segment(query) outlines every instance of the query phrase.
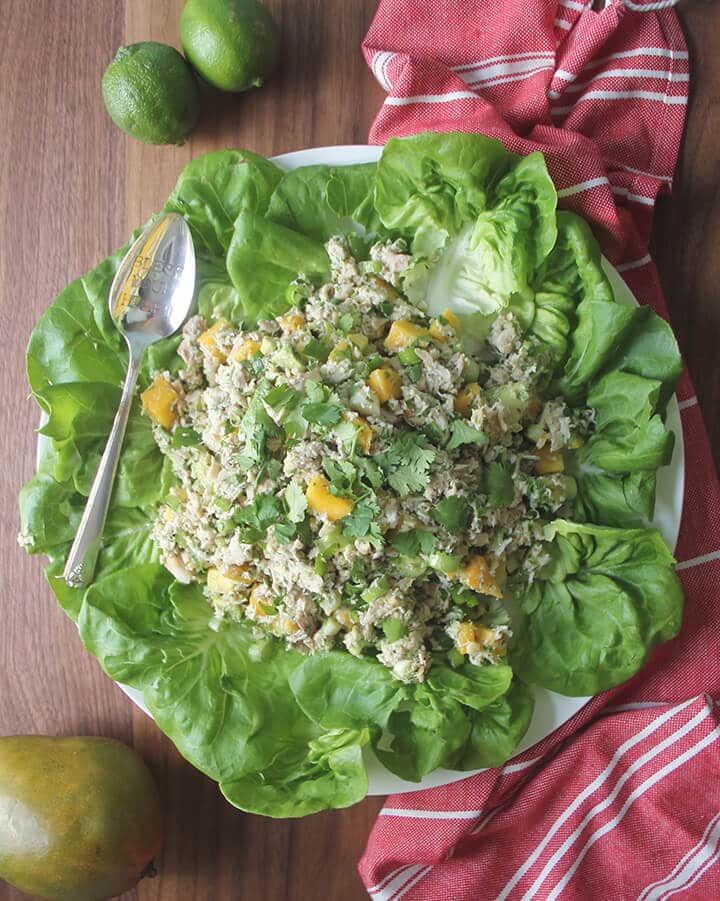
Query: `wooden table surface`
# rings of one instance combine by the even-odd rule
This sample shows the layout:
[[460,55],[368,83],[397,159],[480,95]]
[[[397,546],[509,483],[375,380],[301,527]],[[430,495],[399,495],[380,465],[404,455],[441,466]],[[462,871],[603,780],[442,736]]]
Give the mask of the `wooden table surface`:
[[[152,39],[178,45],[177,22],[183,0],[32,0],[0,0],[0,345],[0,548],[1,619],[0,632],[0,733],[105,734],[133,744],[151,765],[161,788],[167,814],[167,839],[158,863],[159,875],[123,897],[124,901],[198,901],[351,899],[367,897],[354,869],[381,801],[373,798],[344,811],[322,813],[300,821],[264,819],[237,811],[224,802],[214,784],[187,765],[170,744],[103,674],[94,659],[82,649],[74,627],[56,605],[44,581],[40,559],[28,559],[16,544],[18,488],[32,474],[37,410],[29,400],[24,373],[24,348],[34,322],[62,287],[122,243],[133,228],[161,206],[184,163],[209,149],[242,146],[267,154],[330,144],[363,143],[383,95],[363,62],[359,45],[377,4],[372,0],[267,0],[283,29],[283,69],[261,90],[246,96],[207,94],[200,125],[184,148],[148,147],[122,135],[105,114],[100,91],[101,74],[120,44]],[[720,460],[720,251],[720,208],[717,146],[720,141],[720,4],[696,1],[678,7],[690,44],[693,79],[689,124],[673,197],[659,201],[653,245],[678,336],[690,367],[712,439],[716,461]],[[1,901],[26,897],[0,884]]]

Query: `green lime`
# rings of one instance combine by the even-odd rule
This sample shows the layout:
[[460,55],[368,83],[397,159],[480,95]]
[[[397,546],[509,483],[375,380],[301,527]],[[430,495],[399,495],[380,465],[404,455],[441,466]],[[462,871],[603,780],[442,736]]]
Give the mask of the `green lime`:
[[280,35],[276,24],[267,9],[255,0],[187,0],[180,17],[179,27],[182,46],[189,61],[206,81],[221,90],[237,92],[260,86],[276,67],[280,51]]
[[102,90],[106,108],[114,123],[125,132],[143,142],[153,144],[183,144],[197,122],[200,109],[199,87],[190,66],[178,51],[167,45],[150,41],[121,47],[103,75]]

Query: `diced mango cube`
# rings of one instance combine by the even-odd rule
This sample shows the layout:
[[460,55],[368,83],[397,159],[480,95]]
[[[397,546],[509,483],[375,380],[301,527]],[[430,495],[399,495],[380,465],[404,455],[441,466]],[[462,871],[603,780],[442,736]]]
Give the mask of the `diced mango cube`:
[[463,415],[467,415],[470,411],[475,399],[480,394],[480,388],[477,382],[472,382],[465,385],[456,396],[454,403],[454,409]]
[[324,514],[331,523],[348,516],[353,508],[353,501],[348,498],[343,498],[333,495],[329,490],[328,480],[323,475],[315,475],[311,479],[306,490],[306,498],[309,508],[317,513]]
[[475,628],[474,624],[468,621],[464,621],[459,624],[455,640],[456,646],[460,654],[467,654],[469,650],[469,645],[475,641]]
[[201,334],[198,338],[198,343],[209,351],[215,358],[224,363],[226,359],[226,355],[217,345],[217,339],[219,334],[230,327],[229,321],[221,317],[216,323]]
[[154,422],[169,430],[177,419],[177,403],[179,395],[168,381],[163,376],[156,376],[151,386],[141,393],[141,399],[142,407]]
[[495,634],[492,629],[482,625],[477,625],[475,628],[475,642],[481,645],[490,646],[495,645]]
[[398,373],[394,370],[387,367],[381,367],[376,369],[370,374],[367,383],[382,405],[392,398],[399,398],[401,395],[401,381]]
[[458,577],[463,583],[473,590],[498,598],[502,597],[502,591],[497,581],[490,571],[486,558],[481,555],[474,555],[465,567],[458,571]]
[[283,634],[290,635],[296,633],[299,629],[298,624],[288,616],[284,614],[278,617],[278,625],[280,630]]
[[357,415],[353,416],[349,414],[345,414],[344,419],[352,423],[356,429],[357,435],[357,445],[364,454],[368,454],[371,446],[374,430],[364,417]]
[[428,330],[407,320],[396,320],[392,324],[388,333],[384,341],[384,346],[386,350],[393,352],[401,350],[420,339],[430,337]]
[[350,609],[346,607],[340,607],[335,611],[333,615],[336,621],[345,629],[351,629],[354,624],[352,618]]
[[[429,330],[430,335],[436,340],[444,343],[448,341],[448,336],[444,324],[437,319],[433,319],[430,325]],[[442,314],[443,318],[457,335],[459,332],[459,319],[453,311],[445,309]]]
[[209,568],[207,575],[207,587],[213,593],[226,594],[232,592],[238,587],[238,583],[227,575],[222,573],[218,568]]
[[263,606],[261,594],[257,584],[250,592],[248,600],[248,605],[256,616],[267,616],[271,612]]
[[225,571],[225,576],[234,582],[244,585],[248,585],[252,584],[252,576],[247,565],[242,565],[232,564]]
[[249,359],[261,350],[261,342],[250,339],[246,339],[234,347],[230,357],[236,362],[242,362]]
[[564,472],[564,461],[561,453],[552,451],[546,446],[537,450],[538,460],[535,465],[535,470],[538,475],[546,475]]
[[306,321],[302,313],[296,310],[291,310],[277,318],[277,320],[284,332],[292,333],[300,330],[305,327]]

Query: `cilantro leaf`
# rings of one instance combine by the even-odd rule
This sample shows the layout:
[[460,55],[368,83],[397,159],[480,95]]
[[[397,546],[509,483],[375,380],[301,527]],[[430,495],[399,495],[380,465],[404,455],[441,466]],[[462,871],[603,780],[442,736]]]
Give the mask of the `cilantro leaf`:
[[345,421],[338,424],[335,430],[335,434],[345,453],[351,455],[356,447],[358,432],[353,423],[349,421]]
[[466,444],[474,444],[481,447],[486,443],[487,439],[485,433],[475,428],[462,420],[457,419],[452,423],[451,436],[447,446],[447,450],[452,450]]
[[343,533],[349,537],[364,537],[368,534],[376,512],[371,505],[366,502],[361,502],[354,505],[352,512],[343,519]]
[[350,461],[344,460],[334,461],[330,459],[326,459],[323,464],[323,468],[330,482],[330,488],[333,494],[344,495],[351,493],[357,474],[355,467]]
[[418,529],[412,529],[396,533],[391,540],[392,547],[401,555],[411,557],[417,557],[420,553],[427,554],[432,552],[436,543],[436,537],[429,531]]
[[393,441],[387,452],[377,455],[376,459],[385,472],[388,483],[403,499],[413,493],[423,492],[429,481],[429,469],[436,456],[435,450],[430,447],[427,438],[419,433],[407,432]]
[[512,502],[514,497],[514,486],[512,474],[507,463],[500,461],[494,461],[488,465],[487,472],[487,487],[489,500],[491,505],[502,508],[509,506]]
[[285,499],[288,510],[288,518],[291,523],[299,523],[304,519],[307,508],[307,502],[306,497],[300,486],[296,481],[292,481],[287,487],[285,491]]
[[437,503],[433,511],[433,518],[438,525],[442,526],[448,531],[455,534],[460,532],[466,529],[470,521],[471,511],[469,504],[464,498],[457,496],[452,496],[443,499]]
[[264,461],[265,455],[265,445],[267,437],[277,433],[277,429],[264,407],[263,403],[270,389],[270,383],[265,380],[259,383],[238,428],[238,435],[244,442],[243,452],[240,456],[243,468],[251,468],[244,464],[250,460],[250,465]]
[[306,379],[304,385],[305,389],[305,393],[310,403],[320,403],[326,401],[330,395],[330,390],[312,379]]
[[277,523],[274,527],[274,535],[279,544],[287,544],[297,535],[297,524],[292,522],[288,523]]
[[[361,477],[365,479],[372,488],[377,488],[381,486],[383,481],[383,475],[382,471],[378,465],[370,459],[366,457],[359,457],[355,462]],[[356,431],[354,427],[353,425],[353,431]]]
[[284,409],[289,410],[294,408],[297,404],[300,398],[300,392],[287,385],[281,384],[277,384],[268,392],[265,398],[266,403],[275,410]]
[[326,361],[330,353],[330,347],[315,338],[311,338],[304,346],[302,349],[303,354],[308,357],[315,359],[323,363]]
[[332,426],[336,424],[341,420],[343,411],[341,405],[331,402],[320,402],[316,403],[306,403],[301,409],[303,417],[310,423],[323,426]]
[[273,494],[261,494],[256,497],[251,505],[236,508],[233,513],[233,519],[236,524],[245,527],[242,537],[250,543],[262,540],[268,527],[278,520],[280,513],[279,499]]

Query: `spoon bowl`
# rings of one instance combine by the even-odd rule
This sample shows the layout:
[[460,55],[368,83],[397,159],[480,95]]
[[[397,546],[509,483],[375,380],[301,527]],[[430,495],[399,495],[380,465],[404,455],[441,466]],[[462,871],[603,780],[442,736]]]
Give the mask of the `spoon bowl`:
[[193,300],[196,268],[192,236],[185,220],[178,214],[170,213],[146,227],[130,248],[121,262],[111,285],[108,301],[111,318],[118,329],[128,340],[132,338],[145,345],[172,335],[186,320]]

